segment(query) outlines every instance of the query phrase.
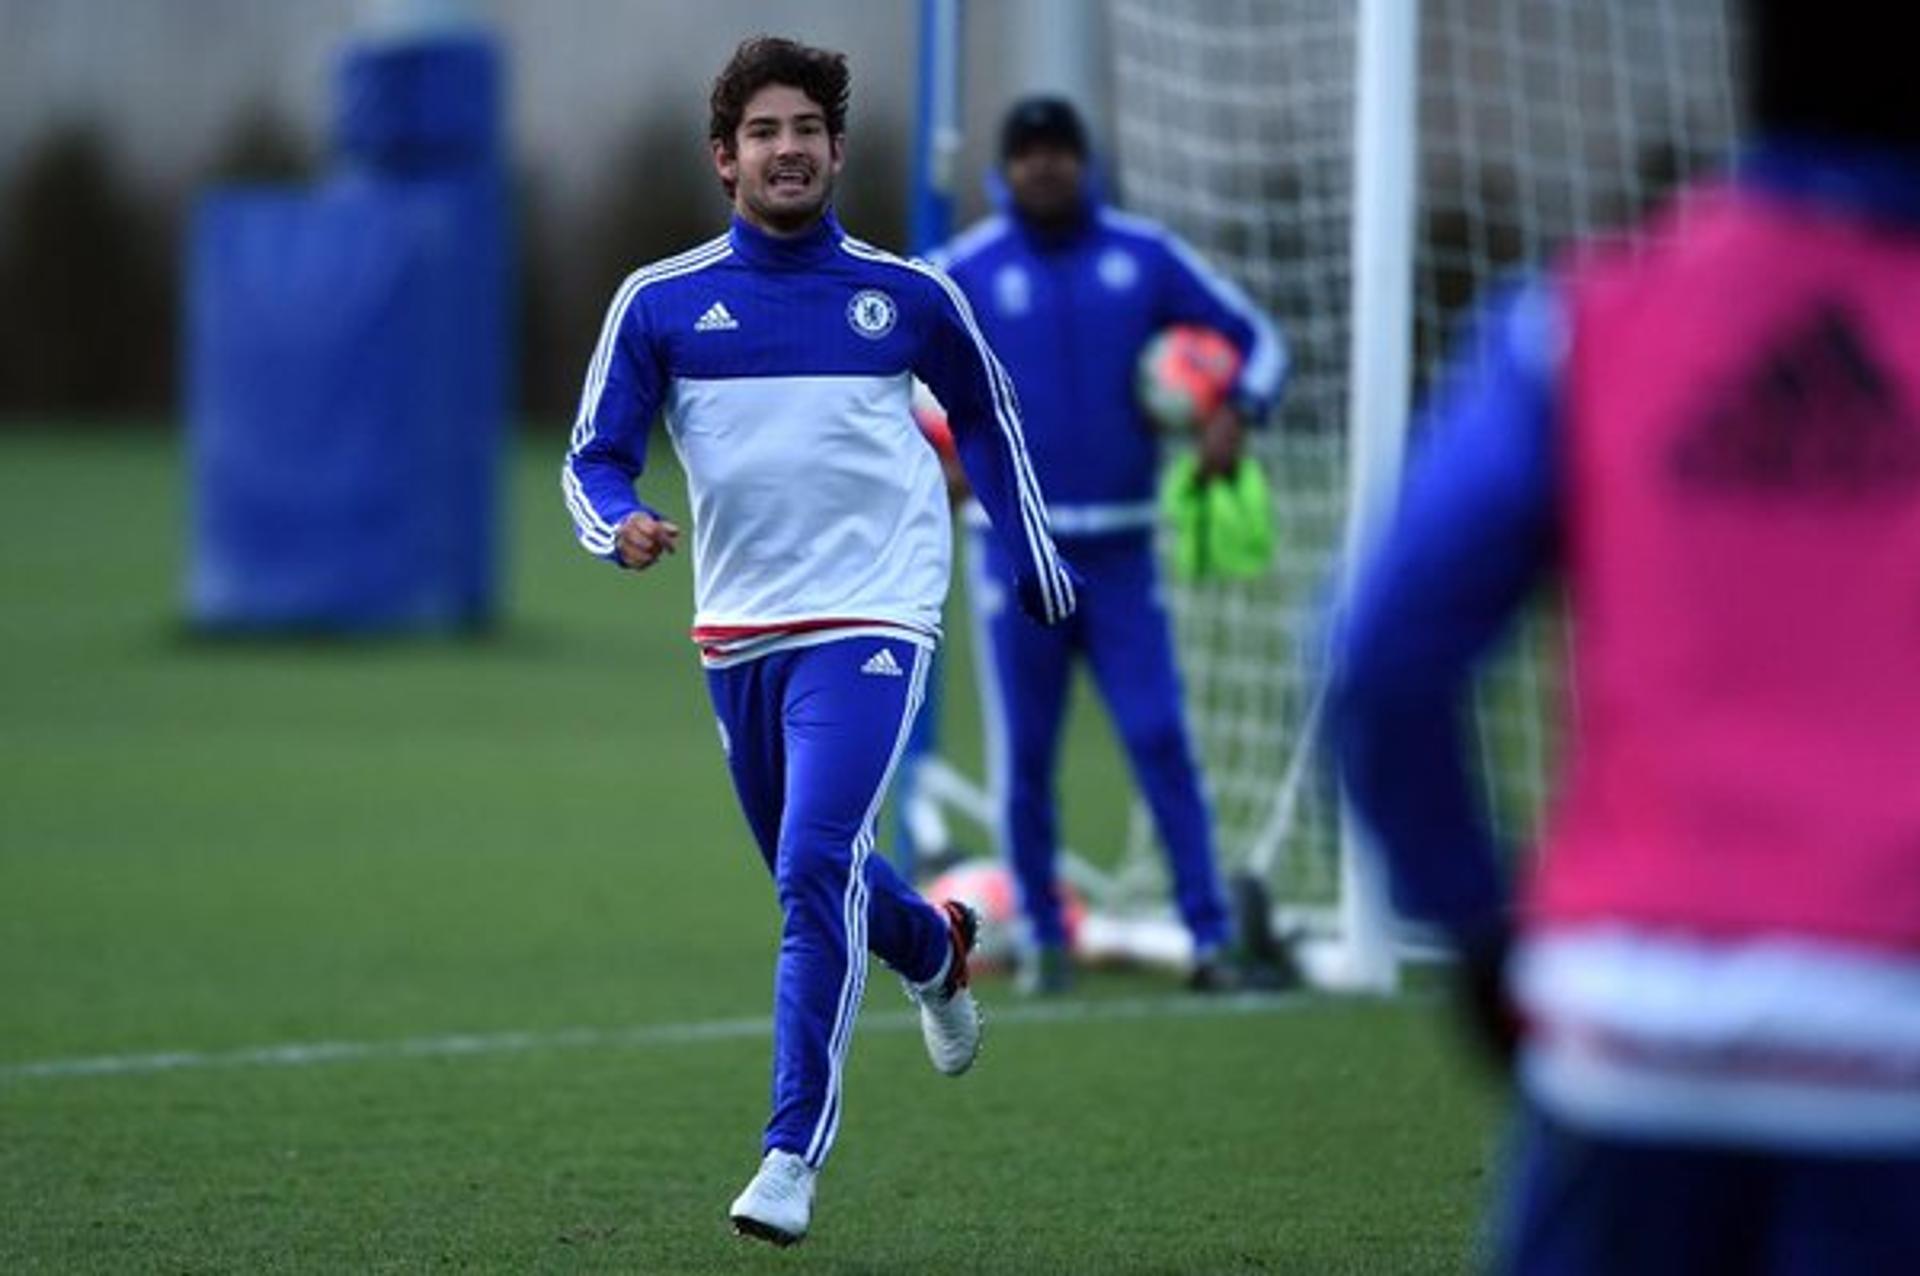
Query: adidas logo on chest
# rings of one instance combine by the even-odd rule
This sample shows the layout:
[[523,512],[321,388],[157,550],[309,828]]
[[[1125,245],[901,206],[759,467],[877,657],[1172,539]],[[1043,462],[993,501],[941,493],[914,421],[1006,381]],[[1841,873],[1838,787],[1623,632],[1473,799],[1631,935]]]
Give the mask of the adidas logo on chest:
[[738,329],[740,325],[723,301],[715,300],[694,324],[694,331],[699,332],[730,331]]

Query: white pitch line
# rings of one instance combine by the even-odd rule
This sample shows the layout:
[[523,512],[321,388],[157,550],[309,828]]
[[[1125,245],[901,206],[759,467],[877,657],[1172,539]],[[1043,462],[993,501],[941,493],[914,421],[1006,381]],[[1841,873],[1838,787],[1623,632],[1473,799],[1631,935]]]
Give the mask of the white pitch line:
[[[642,1049],[771,1036],[771,1018],[755,1017],[647,1025],[616,1029],[587,1028],[432,1036],[386,1041],[290,1043],[219,1052],[184,1051],[87,1057],[0,1064],[0,1084],[79,1077],[147,1075],[179,1071],[259,1067],[306,1067],[339,1063],[404,1059],[494,1056],[565,1049]],[[1305,995],[1250,994],[1046,1002],[987,1009],[990,1029],[1012,1025],[1092,1023],[1159,1018],[1205,1018],[1272,1013],[1311,1004]],[[917,1012],[863,1013],[859,1031],[900,1032],[919,1029]]]

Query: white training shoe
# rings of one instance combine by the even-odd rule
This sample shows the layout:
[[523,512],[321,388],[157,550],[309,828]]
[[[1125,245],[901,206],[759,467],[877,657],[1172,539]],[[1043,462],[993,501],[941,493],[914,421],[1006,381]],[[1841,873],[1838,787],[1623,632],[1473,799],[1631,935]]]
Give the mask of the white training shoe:
[[952,949],[945,977],[936,985],[907,988],[910,998],[918,1004],[924,1043],[934,1068],[945,1075],[958,1076],[969,1069],[978,1055],[983,1031],[981,1012],[969,989],[968,957],[977,942],[979,921],[971,907],[956,901],[945,901],[941,906],[948,919]]
[[736,1234],[753,1237],[784,1248],[805,1238],[809,1225],[817,1171],[798,1155],[778,1149],[767,1152],[756,1175],[731,1205],[729,1213]]

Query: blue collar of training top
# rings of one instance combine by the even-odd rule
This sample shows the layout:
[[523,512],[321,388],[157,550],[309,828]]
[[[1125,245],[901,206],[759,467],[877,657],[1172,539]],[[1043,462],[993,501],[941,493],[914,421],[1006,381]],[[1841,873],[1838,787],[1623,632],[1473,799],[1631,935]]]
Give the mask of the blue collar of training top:
[[735,212],[729,230],[729,239],[735,254],[753,266],[774,269],[797,269],[817,265],[834,255],[845,234],[830,206],[811,227],[794,236],[776,236],[755,226]]
[[1782,133],[1760,137],[1740,152],[1733,169],[1740,186],[1797,200],[1809,201],[1876,220],[1920,224],[1920,150],[1805,133]]

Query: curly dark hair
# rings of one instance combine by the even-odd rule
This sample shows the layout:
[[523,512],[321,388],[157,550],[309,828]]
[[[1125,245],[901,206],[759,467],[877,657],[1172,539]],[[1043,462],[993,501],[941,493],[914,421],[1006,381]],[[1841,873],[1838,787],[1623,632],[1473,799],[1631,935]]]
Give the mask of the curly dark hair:
[[830,135],[844,135],[850,91],[850,73],[844,53],[804,45],[785,38],[762,35],[743,40],[714,82],[710,98],[709,138],[732,152],[747,102],[770,83],[796,88],[822,108]]

